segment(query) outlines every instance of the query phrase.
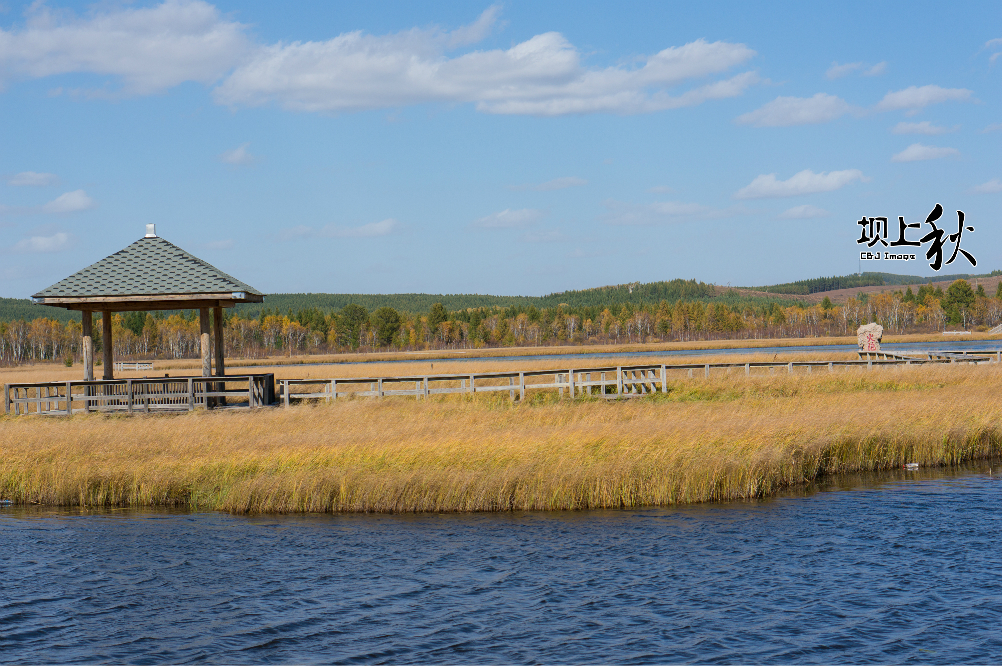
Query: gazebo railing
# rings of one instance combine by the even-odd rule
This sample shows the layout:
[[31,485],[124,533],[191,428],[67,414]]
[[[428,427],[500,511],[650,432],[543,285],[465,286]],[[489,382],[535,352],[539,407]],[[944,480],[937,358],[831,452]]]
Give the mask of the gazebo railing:
[[144,412],[192,411],[197,408],[218,409],[248,408],[253,409],[272,403],[274,393],[272,375],[228,376],[222,377],[177,377],[107,380],[4,384],[4,414],[67,415],[94,411],[135,413]]

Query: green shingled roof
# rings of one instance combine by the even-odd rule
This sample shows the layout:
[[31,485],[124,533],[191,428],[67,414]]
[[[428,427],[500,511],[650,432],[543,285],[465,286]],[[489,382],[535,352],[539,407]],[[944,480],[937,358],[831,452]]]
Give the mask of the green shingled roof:
[[159,237],[144,237],[127,247],[39,292],[33,297],[79,297],[218,293],[223,292],[245,292],[250,294],[263,295],[258,291]]

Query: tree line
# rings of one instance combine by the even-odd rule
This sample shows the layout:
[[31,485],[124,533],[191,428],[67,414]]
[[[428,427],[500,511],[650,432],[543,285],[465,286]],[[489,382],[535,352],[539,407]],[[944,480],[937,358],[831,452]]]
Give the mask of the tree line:
[[[437,301],[425,313],[411,314],[385,305],[372,310],[353,302],[332,313],[315,307],[282,313],[274,309],[261,309],[255,317],[229,311],[224,316],[225,355],[235,358],[258,358],[267,356],[358,351],[425,350],[491,347],[705,340],[730,338],[743,339],[852,335],[860,324],[876,321],[892,333],[940,331],[951,325],[986,330],[1001,323],[1001,284],[991,297],[980,286],[975,291],[967,281],[957,280],[945,291],[932,285],[873,295],[859,294],[842,305],[834,305],[827,297],[819,304],[735,303],[665,298],[654,304],[625,302],[606,306],[567,306],[563,304],[545,308],[529,305],[451,310]],[[199,326],[197,310],[178,313],[124,313],[111,315],[116,359],[197,358],[199,354]],[[0,364],[60,360],[71,363],[80,361],[80,322],[41,318],[0,323]],[[100,322],[94,324],[96,353],[103,348]]]

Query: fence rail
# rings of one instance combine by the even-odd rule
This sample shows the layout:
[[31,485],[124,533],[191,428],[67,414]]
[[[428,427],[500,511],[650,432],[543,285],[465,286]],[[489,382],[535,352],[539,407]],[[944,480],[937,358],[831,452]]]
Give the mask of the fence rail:
[[617,366],[559,370],[541,370],[411,376],[313,379],[277,379],[280,403],[287,408],[293,401],[314,400],[332,400],[351,397],[413,396],[420,399],[432,395],[468,393],[508,392],[510,399],[525,399],[527,391],[556,389],[562,397],[566,389],[570,397],[593,396],[615,398],[667,391],[667,381],[682,376],[693,378],[697,372],[708,378],[712,372],[743,372],[747,376],[786,370],[788,374],[855,368],[871,369],[889,366],[964,363],[1000,363],[999,352],[991,353],[951,356],[931,354],[926,358],[889,354],[856,360],[837,361],[767,362]]
[[4,384],[4,414],[67,415],[94,411],[135,413],[190,411],[200,407],[209,409],[258,408],[271,402],[270,375],[250,375],[246,376],[156,378]]

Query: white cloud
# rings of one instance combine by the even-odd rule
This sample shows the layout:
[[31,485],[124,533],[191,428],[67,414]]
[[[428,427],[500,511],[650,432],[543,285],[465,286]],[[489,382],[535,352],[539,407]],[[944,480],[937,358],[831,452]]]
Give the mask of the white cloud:
[[862,76],[877,76],[884,73],[887,67],[887,62],[883,61],[869,68],[862,73]]
[[807,204],[790,208],[782,213],[779,217],[783,219],[808,219],[826,217],[830,215],[829,211]]
[[934,104],[950,101],[968,101],[972,99],[972,91],[965,89],[948,89],[933,85],[928,85],[920,87],[914,86],[898,91],[887,93],[883,99],[875,106],[879,111],[902,110],[915,110]]
[[784,181],[778,181],[775,174],[759,175],[748,185],[740,190],[733,196],[737,199],[772,198],[787,197],[813,193],[835,191],[855,181],[863,181],[867,180],[861,171],[856,169],[816,173],[809,170],[804,170]]
[[937,159],[947,157],[960,155],[959,151],[953,148],[929,146],[917,143],[914,143],[901,152],[894,155],[890,160],[894,162],[907,162]]
[[115,76],[121,80],[127,93],[146,94],[159,92],[187,81],[213,83],[245,58],[252,46],[244,35],[244,25],[223,20],[217,8],[199,0],[167,0],[160,5],[146,8],[115,8],[98,12],[87,18],[77,18],[64,11],[53,12],[40,3],[33,4],[28,12],[26,24],[20,29],[0,30],[0,70],[10,76],[39,77],[78,72]]
[[124,8],[108,2],[84,18],[37,3],[28,10],[25,25],[0,31],[0,70],[9,78],[38,78],[70,73],[87,73],[110,77],[121,84],[121,91],[83,91],[90,96],[158,93],[187,81],[218,85],[213,92],[218,102],[229,105],[258,105],[272,103],[296,111],[333,112],[397,107],[432,102],[473,103],[482,113],[556,115],[583,113],[644,113],[695,105],[708,100],[736,96],[760,80],[750,71],[670,94],[673,87],[719,75],[749,60],[756,53],[742,44],[700,40],[666,49],[633,62],[604,68],[586,66],[579,51],[558,32],[541,33],[506,50],[471,50],[453,55],[450,51],[482,41],[498,23],[499,7],[488,7],[475,22],[452,31],[416,28],[393,34],[373,36],[356,30],[322,41],[301,41],[255,44],[247,36],[247,26],[225,19],[217,8],[200,0],[167,0],[153,7]]
[[68,233],[62,232],[58,232],[48,236],[35,236],[24,239],[14,245],[13,250],[20,253],[39,253],[56,252],[65,249],[70,245],[71,237]]
[[997,178],[973,187],[969,189],[969,193],[984,193],[988,194],[999,193],[1001,192],[1001,180]]
[[995,123],[986,126],[980,133],[985,134],[989,133],[998,132],[1001,130],[1001,123]]
[[538,191],[551,191],[586,185],[589,181],[576,177],[561,177],[539,184],[531,188]]
[[861,76],[876,76],[882,74],[885,70],[887,66],[887,62],[881,62],[869,67],[864,62],[858,62],[843,64],[834,63],[826,72],[826,77],[831,80],[843,77],[855,71],[861,71]]
[[47,186],[57,184],[59,180],[56,174],[32,172],[28,171],[16,174],[7,180],[8,185],[15,186]]
[[615,226],[644,226],[677,222],[695,219],[705,219],[724,216],[729,212],[694,203],[687,203],[672,201],[640,205],[612,200],[607,200],[602,205],[609,211],[601,217],[606,223]]
[[368,223],[357,227],[342,227],[335,225],[326,225],[319,229],[302,225],[281,231],[280,237],[286,240],[294,238],[364,238],[388,236],[396,230],[399,225],[396,220],[389,218],[379,222]]
[[865,66],[863,62],[846,63],[841,65],[834,62],[830,68],[826,72],[826,78],[831,80],[843,77],[854,71],[860,70]]
[[737,123],[763,127],[789,126],[829,122],[853,111],[854,107],[838,97],[819,92],[811,98],[779,97],[756,110],[742,115],[735,119]]
[[219,155],[219,160],[225,163],[233,165],[245,165],[253,163],[257,158],[248,151],[250,143],[245,143],[232,150],[223,153]]
[[930,121],[923,121],[914,123],[904,122],[900,122],[891,129],[892,133],[897,134],[912,134],[937,135],[956,131],[960,127],[949,128],[932,125]]
[[87,195],[84,190],[80,189],[74,191],[68,192],[61,195],[52,201],[45,204],[41,207],[41,211],[45,213],[63,214],[82,211],[96,207],[97,203]]
[[260,48],[253,57],[236,69],[215,91],[217,101],[231,105],[258,105],[275,102],[287,110],[332,112],[393,107],[430,102],[475,103],[478,110],[489,113],[551,116],[576,113],[643,113],[698,104],[706,100],[738,95],[759,79],[751,72],[672,96],[666,90],[689,80],[721,73],[751,58],[755,53],[744,45],[700,40],[651,55],[638,67],[619,66],[592,70],[581,65],[579,51],[557,32],[542,33],[507,50],[474,51],[451,58],[444,54],[449,41],[439,30],[413,30],[379,37],[357,32],[345,33],[327,41],[282,43]]
[[518,228],[527,226],[537,220],[543,215],[542,211],[534,209],[518,209],[516,210],[506,209],[504,210],[475,220],[472,226],[488,229],[511,228]]

